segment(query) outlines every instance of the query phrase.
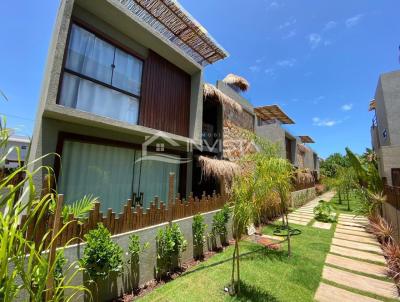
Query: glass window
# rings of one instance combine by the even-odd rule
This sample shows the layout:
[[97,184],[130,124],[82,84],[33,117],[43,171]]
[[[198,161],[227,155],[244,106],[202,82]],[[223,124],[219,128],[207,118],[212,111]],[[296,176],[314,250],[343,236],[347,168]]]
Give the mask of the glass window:
[[84,111],[126,122],[136,124],[138,119],[139,101],[138,99],[87,80],[81,78],[77,76],[65,73],[59,103],[65,106],[75,108]]
[[74,24],[73,23],[71,30],[63,81],[59,100],[59,104],[99,115],[134,124],[138,123],[138,112],[143,62],[131,55],[119,49],[99,38],[92,33]]
[[179,184],[179,169],[178,156],[168,154],[169,162],[155,160],[152,156],[157,154],[153,152],[148,152],[148,160],[138,160],[142,151],[128,148],[65,140],[63,146],[59,184],[59,192],[65,195],[65,203],[71,203],[88,194],[99,197],[101,204],[101,209],[104,213],[110,207],[116,212],[121,212],[128,199],[132,197],[134,192],[138,194],[143,193],[143,207],[148,208],[155,196],[159,196],[160,200],[166,202],[168,197],[168,187],[169,173],[174,172],[176,176],[175,187],[175,192],[178,192]]

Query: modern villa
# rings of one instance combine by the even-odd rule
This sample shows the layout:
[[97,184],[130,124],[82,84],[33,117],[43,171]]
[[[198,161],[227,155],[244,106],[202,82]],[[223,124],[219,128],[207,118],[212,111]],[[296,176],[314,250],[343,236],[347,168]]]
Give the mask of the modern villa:
[[375,97],[370,103],[369,110],[375,112],[371,127],[371,136],[372,146],[377,155],[380,174],[388,185],[393,186],[400,187],[400,99],[400,70],[395,72],[385,73],[380,76],[376,90]]
[[[203,85],[202,80],[204,67],[228,56],[227,52],[217,44],[201,25],[177,3],[168,1],[113,0],[84,1],[80,0],[63,0],[59,10],[48,59],[32,144],[31,159],[47,154],[60,153],[62,160],[55,156],[46,156],[40,164],[53,166],[59,193],[64,194],[66,202],[70,202],[90,193],[100,198],[102,209],[112,208],[118,212],[129,197],[144,207],[157,195],[162,201],[167,199],[168,177],[171,172],[176,174],[175,191],[183,196],[192,190],[192,153],[188,145],[201,143],[203,111]],[[166,160],[153,160],[161,152]],[[42,184],[44,175],[36,183]]]

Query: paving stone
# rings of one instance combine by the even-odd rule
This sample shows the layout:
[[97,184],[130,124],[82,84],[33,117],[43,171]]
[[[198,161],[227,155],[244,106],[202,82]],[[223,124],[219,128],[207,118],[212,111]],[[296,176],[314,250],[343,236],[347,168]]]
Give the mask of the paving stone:
[[353,230],[350,230],[346,229],[336,228],[335,233],[347,234],[354,235],[358,236],[363,237],[374,239],[376,239],[376,237],[374,235],[367,232],[363,230],[361,231],[351,229]]
[[353,230],[355,231],[366,232],[365,229],[365,228],[353,226],[343,225],[341,224],[337,224],[336,227],[336,229]]
[[297,212],[293,212],[288,215],[296,215],[308,217],[314,217],[314,214],[312,213],[307,213]]
[[382,277],[386,276],[386,267],[381,265],[373,264],[366,262],[352,259],[344,257],[331,254],[328,254],[325,263],[333,265],[344,268],[350,270],[365,273]]
[[356,258],[356,259],[372,261],[385,264],[385,258],[381,255],[376,254],[368,252],[361,251],[343,247],[334,245],[331,245],[330,252],[333,253],[344,256],[349,257]]
[[368,224],[369,223],[363,222],[348,220],[339,219],[338,222],[339,224],[348,225],[357,225],[362,227],[366,227]]
[[340,221],[339,220],[338,225],[350,226],[354,227],[363,228],[361,229],[365,228],[365,225],[359,223],[349,222],[344,221]]
[[289,224],[296,224],[305,226],[309,223],[308,222],[297,220],[289,219]]
[[329,230],[330,229],[332,224],[330,223],[326,223],[317,221],[316,220],[312,226],[318,228],[325,229]]
[[369,222],[368,219],[360,217],[355,217],[351,218],[349,217],[344,217],[341,215],[339,215],[339,219],[342,220],[353,222],[367,223]]
[[291,219],[305,221],[309,222],[311,219],[309,218],[304,217],[300,217],[296,216],[288,215],[288,218]]
[[335,232],[334,237],[335,238],[347,240],[357,242],[370,244],[379,246],[380,245],[378,241],[376,239],[367,237],[358,236],[346,234]]
[[349,301],[356,302],[378,302],[382,300],[378,300],[358,294],[330,285],[321,282],[317,291],[315,295],[314,300],[320,302],[345,302]]
[[397,298],[397,290],[394,284],[389,282],[383,281],[368,277],[363,276],[334,268],[326,266],[324,266],[322,278],[336,283],[367,292],[388,298]]
[[382,254],[383,253],[380,247],[379,246],[363,243],[362,243],[351,241],[341,239],[333,238],[332,240],[332,244],[340,246],[349,248],[354,249],[370,252],[374,252],[380,254]]

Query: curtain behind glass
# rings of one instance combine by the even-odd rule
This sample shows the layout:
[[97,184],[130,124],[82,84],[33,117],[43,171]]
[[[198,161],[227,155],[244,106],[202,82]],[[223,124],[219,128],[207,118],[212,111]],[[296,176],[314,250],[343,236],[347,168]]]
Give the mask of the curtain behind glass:
[[138,119],[139,101],[135,98],[95,83],[70,74],[65,71],[63,79],[63,83],[59,103],[62,105],[78,109],[84,111],[126,122],[133,124],[137,124]]
[[123,206],[132,195],[133,169],[135,150],[124,148],[71,141],[65,140],[62,155],[62,167],[59,184],[59,192],[65,195],[65,199],[66,203],[70,203],[81,198],[86,194],[92,194],[100,198],[101,204],[101,210],[105,211],[110,208],[117,212],[122,211]]
[[93,34],[78,26],[73,24],[71,29],[70,38],[66,63],[66,67],[74,71],[98,80],[107,84],[111,84],[112,76],[112,67],[114,59],[115,47],[104,41],[98,38]]
[[132,93],[136,95],[140,95],[141,82],[142,70],[142,61],[116,48],[114,64],[115,66],[113,73],[112,84],[113,86]]
[[[174,171],[175,175],[175,194],[178,190],[179,182],[179,177],[180,163],[167,163],[162,161],[152,160],[141,160],[141,170],[135,168],[135,181],[134,188],[138,190],[138,192],[143,192],[144,194],[143,207],[145,208],[149,207],[151,201],[153,201],[155,196],[159,197],[162,202],[167,202],[168,198],[168,193],[169,173]],[[154,152],[148,152],[147,155],[150,156],[154,156],[158,154]],[[167,155],[174,157],[179,161],[180,156]],[[139,172],[140,174],[140,185],[139,182]]]

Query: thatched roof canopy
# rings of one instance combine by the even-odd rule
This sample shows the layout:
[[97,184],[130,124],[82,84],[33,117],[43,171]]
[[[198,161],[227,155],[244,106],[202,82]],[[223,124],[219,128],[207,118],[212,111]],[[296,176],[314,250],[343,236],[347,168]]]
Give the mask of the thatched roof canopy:
[[222,160],[214,159],[204,156],[199,156],[199,162],[201,166],[203,174],[207,177],[211,176],[218,177],[218,178],[223,177],[228,180],[231,180],[240,170],[239,166],[235,163],[226,160]]
[[244,78],[237,75],[232,74],[228,74],[223,80],[223,82],[227,84],[232,85],[238,88],[242,91],[246,91],[249,89],[250,85],[248,81]]
[[228,96],[218,89],[213,85],[206,83],[205,83],[203,88],[203,92],[205,97],[209,97],[214,99],[221,103],[222,105],[231,107],[232,108],[236,111],[238,112],[242,112],[242,106],[237,102]]
[[201,26],[177,1],[165,0],[119,0],[135,17],[146,23],[160,36],[164,39],[165,42],[170,43],[179,48],[186,54],[203,66],[210,64],[227,57],[228,53],[214,40],[204,27]]
[[266,121],[271,120],[279,120],[281,123],[286,124],[294,124],[294,121],[277,105],[267,105],[269,106],[256,107],[254,110],[257,116]]
[[301,142],[306,143],[315,143],[315,141],[309,136],[299,136],[299,137],[301,141]]

